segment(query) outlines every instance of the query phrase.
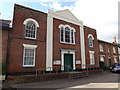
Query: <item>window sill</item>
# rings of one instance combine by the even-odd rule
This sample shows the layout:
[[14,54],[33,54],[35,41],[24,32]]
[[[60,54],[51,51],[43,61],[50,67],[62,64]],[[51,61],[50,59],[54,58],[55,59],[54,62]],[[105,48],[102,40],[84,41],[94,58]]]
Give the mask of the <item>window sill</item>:
[[89,48],[93,48],[93,46],[89,46]]
[[25,39],[37,40],[36,39],[36,38],[25,37]]
[[95,66],[95,64],[90,64],[90,66]]
[[103,52],[105,51],[101,51],[99,52]]
[[60,43],[64,44],[75,45],[75,43],[71,43],[63,42],[60,41]]
[[28,68],[31,67],[36,67],[33,65],[24,65],[23,67],[27,68],[28,66]]
[[62,64],[52,64],[55,66],[60,66]]

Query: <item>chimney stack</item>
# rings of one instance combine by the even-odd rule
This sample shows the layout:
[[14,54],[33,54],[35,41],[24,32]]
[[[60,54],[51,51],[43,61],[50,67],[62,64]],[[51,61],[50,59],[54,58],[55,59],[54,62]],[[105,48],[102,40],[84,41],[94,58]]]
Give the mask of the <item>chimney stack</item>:
[[116,36],[114,35],[113,39],[113,43],[116,43]]

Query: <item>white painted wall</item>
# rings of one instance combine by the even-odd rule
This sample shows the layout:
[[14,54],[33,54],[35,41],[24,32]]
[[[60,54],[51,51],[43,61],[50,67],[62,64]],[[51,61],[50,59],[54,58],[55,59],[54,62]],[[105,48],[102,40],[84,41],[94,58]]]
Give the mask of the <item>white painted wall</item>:
[[[48,12],[47,21],[47,37],[46,50],[46,71],[48,71],[52,70],[52,65],[53,57],[53,18],[51,14],[49,13]],[[47,68],[50,67],[51,67],[51,68]]]

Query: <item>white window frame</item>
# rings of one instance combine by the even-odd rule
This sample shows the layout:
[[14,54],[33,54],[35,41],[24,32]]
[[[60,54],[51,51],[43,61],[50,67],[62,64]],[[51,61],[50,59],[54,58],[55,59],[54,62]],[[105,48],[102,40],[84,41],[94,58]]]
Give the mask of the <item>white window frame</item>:
[[110,48],[108,48],[108,54],[110,52]]
[[[24,49],[23,54],[23,67],[34,67],[35,65],[35,61],[36,51],[37,45],[35,45],[23,44]],[[24,63],[25,59],[24,61],[25,54],[25,49],[34,49],[34,58],[33,65],[24,65]]]
[[[24,33],[25,37],[25,38],[30,39],[36,39],[37,35],[37,29],[39,26],[38,22],[34,19],[30,18],[26,18],[28,19],[24,20],[23,24],[25,25],[25,35]],[[35,32],[35,38],[30,37],[26,37],[26,26],[29,21],[33,22],[34,23],[36,28],[34,29],[36,29]]]
[[116,53],[116,49],[117,48],[113,47],[113,53]]
[[[105,55],[100,55],[100,61],[103,62],[105,61]],[[104,60],[101,60],[102,59]]]
[[[95,51],[89,51],[90,64],[91,65],[95,65],[95,56],[94,55]],[[90,56],[92,55],[92,60]]]
[[104,49],[102,44],[99,45],[100,52],[104,52]]
[[114,56],[114,63],[118,63],[117,56]]
[[[60,43],[69,44],[76,44],[75,43],[75,34],[76,30],[72,27],[68,25],[59,24],[61,25],[59,25],[60,33]],[[69,27],[70,31],[70,42],[65,42],[65,27]],[[63,27],[63,41],[61,41],[61,27]],[[73,43],[72,42],[71,32],[73,29]]]
[[89,37],[92,37],[92,46],[90,46],[90,45],[88,42],[89,46],[91,48],[95,47],[94,46],[94,38],[92,34],[88,34],[88,41],[89,42]]

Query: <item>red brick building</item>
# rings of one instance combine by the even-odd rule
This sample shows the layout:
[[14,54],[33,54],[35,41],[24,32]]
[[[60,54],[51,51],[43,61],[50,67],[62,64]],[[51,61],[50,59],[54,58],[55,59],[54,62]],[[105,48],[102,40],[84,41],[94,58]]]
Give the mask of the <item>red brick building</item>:
[[8,59],[7,55],[8,57],[7,51],[8,53],[8,49],[9,45],[8,47],[9,43],[9,38],[10,32],[12,28],[10,26],[11,21],[9,20],[0,20],[1,24],[0,26],[2,26],[2,31],[1,29],[2,34],[1,32],[0,37],[3,37],[1,38],[2,42],[1,40],[2,44],[1,42],[2,48],[0,48],[0,51],[2,51],[2,54],[1,53],[0,55],[2,55],[1,57],[2,57],[1,61],[2,59],[2,62],[6,62],[7,57]]
[[[86,57],[86,62],[88,67],[93,67],[95,66],[98,67],[99,66],[99,49],[98,49],[97,33],[95,29],[92,29],[92,28],[86,27],[86,26],[84,27],[84,32],[86,33],[84,35],[85,35],[85,52],[86,52],[86,56],[85,57]],[[89,40],[91,36],[93,41],[93,45],[90,45],[90,42]],[[94,59],[95,61],[93,63],[95,63],[95,65],[91,65],[92,63],[90,62],[90,59]],[[90,56],[92,56],[90,57]],[[91,64],[90,63],[91,63]]]
[[[46,59],[46,41],[47,23],[47,14],[42,12],[30,9],[17,5],[15,5],[14,10],[13,22],[13,26],[12,30],[10,34],[11,41],[10,46],[10,52],[8,68],[9,73],[18,72],[27,72],[34,71],[39,68],[44,67],[45,67]],[[27,61],[28,59],[28,63]]]
[[119,58],[118,53],[119,55],[118,50],[118,44],[114,43],[110,43],[105,41],[99,40],[98,41],[99,47],[98,45],[99,49],[99,58],[100,62],[104,62],[105,66],[111,66],[115,63],[118,63],[119,62]]
[[[73,70],[75,71],[79,71],[83,69],[90,68],[99,68],[99,53],[100,55],[99,49],[99,45],[101,42],[97,40],[97,37],[96,30],[83,25],[83,22],[79,20],[68,10],[57,11],[55,12],[50,10],[46,13],[28,8],[23,6],[17,5],[15,5],[14,10],[12,29],[10,33],[10,38],[9,51],[10,49],[9,55],[8,62],[9,60],[8,67],[8,73],[11,74],[24,74],[28,72],[34,72],[37,70],[35,69],[45,68],[45,71],[53,71],[57,68],[59,68],[59,71],[67,71],[69,68],[69,71]],[[113,53],[116,54],[117,56],[117,53]]]

